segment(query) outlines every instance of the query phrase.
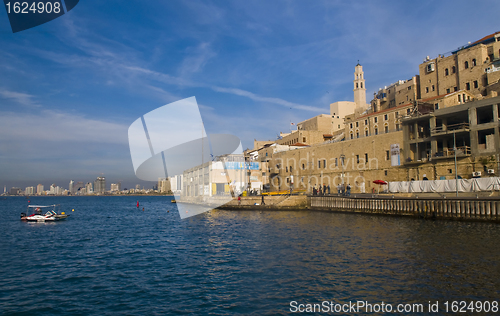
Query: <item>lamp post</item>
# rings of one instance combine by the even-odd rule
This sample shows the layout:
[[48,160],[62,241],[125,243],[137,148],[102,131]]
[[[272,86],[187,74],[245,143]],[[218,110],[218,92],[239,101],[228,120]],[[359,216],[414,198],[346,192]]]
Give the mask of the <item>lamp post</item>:
[[456,135],[455,131],[453,131],[454,141],[454,155],[455,171],[456,189],[456,195],[458,198],[458,181],[457,164],[457,154],[456,139]]

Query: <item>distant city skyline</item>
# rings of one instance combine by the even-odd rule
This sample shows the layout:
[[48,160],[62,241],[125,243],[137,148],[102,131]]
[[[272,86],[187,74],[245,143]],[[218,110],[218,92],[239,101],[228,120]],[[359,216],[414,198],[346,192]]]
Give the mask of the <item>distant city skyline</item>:
[[338,101],[352,101],[353,68],[359,60],[365,74],[368,101],[379,88],[418,74],[418,65],[427,56],[435,57],[499,30],[496,15],[497,1],[482,1],[474,4],[474,11],[468,1],[440,2],[361,1],[353,2],[302,2],[276,1],[267,3],[237,2],[129,1],[125,4],[89,0],[79,4],[78,8],[53,21],[13,35],[5,10],[0,10],[0,162],[0,186],[23,188],[43,184],[46,190],[53,184],[67,188],[70,180],[87,183],[104,174],[107,184],[121,182],[122,188],[150,187],[156,183],[140,181],[134,174],[127,139],[127,128],[141,115],[168,103],[193,96],[197,99],[207,133],[226,133],[239,136],[244,148],[251,148],[254,140],[274,140],[280,132],[288,132],[291,125],[322,113],[329,113],[329,104]]

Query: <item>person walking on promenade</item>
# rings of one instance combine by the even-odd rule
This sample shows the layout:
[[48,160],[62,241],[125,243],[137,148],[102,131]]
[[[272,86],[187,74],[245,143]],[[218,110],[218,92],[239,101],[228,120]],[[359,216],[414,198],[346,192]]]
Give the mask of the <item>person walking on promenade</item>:
[[261,195],[261,205],[265,205],[264,197],[265,196]]
[[346,195],[349,196],[350,196],[351,187],[349,183],[346,188]]
[[327,188],[325,184],[323,184],[323,195],[326,195],[327,191]]
[[241,196],[238,196],[238,205],[241,205]]
[[329,183],[327,187],[328,194],[329,196],[331,192],[330,191],[330,186]]

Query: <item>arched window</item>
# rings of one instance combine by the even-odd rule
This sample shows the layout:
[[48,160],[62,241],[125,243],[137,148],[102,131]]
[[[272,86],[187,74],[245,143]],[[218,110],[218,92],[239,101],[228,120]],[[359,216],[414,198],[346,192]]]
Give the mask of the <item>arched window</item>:
[[358,88],[358,83],[356,83],[356,88]]
[[455,73],[456,72],[456,68],[454,65],[452,68],[452,73]]
[[449,75],[449,72],[447,67],[445,70],[445,76]]
[[469,64],[468,61],[465,61],[464,65],[466,70],[467,69],[469,68]]
[[363,88],[363,83],[361,81],[360,86],[361,84],[361,88]]

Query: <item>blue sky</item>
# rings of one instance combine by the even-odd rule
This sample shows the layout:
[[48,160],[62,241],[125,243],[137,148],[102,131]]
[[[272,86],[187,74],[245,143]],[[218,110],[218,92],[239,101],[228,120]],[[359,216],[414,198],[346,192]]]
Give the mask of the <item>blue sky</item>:
[[108,1],[82,0],[71,12],[39,27],[12,34],[5,10],[0,9],[0,186],[56,185],[67,187],[70,180],[89,182],[103,173],[109,183],[119,181],[126,187],[142,182],[135,177],[128,147],[127,130],[131,123],[140,116],[165,104],[193,96],[197,98],[208,133],[229,133],[240,137],[244,148],[252,148],[254,139],[275,139],[279,131],[289,131],[290,121],[295,123],[319,114],[329,112],[329,103],[352,99],[353,69],[359,59],[364,68],[368,101],[377,89],[401,79],[408,79],[418,73],[418,66],[426,55],[434,57],[499,30],[497,13],[500,6],[497,0],[483,0],[472,5],[470,1],[203,1]]

